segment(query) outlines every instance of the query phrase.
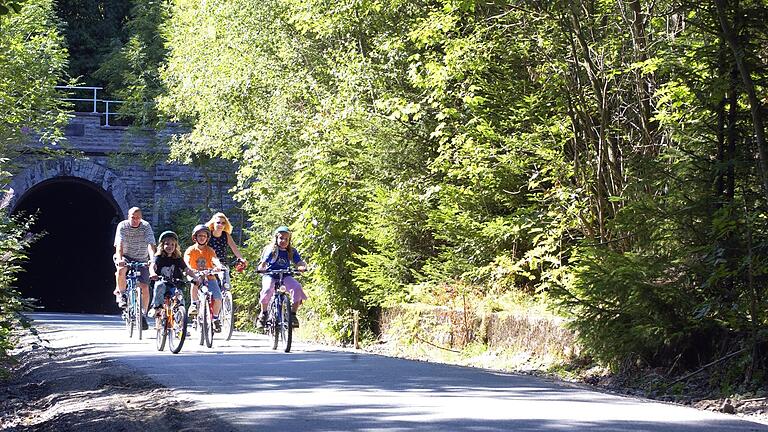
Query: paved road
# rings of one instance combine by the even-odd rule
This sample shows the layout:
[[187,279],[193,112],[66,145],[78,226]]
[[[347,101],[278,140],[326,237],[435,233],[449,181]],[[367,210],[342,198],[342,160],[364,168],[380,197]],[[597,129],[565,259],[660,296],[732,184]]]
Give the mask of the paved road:
[[118,316],[58,314],[34,314],[36,322],[48,325],[44,335],[55,347],[78,346],[95,356],[117,359],[170,388],[175,388],[180,397],[213,408],[242,430],[319,431],[513,431],[524,432],[567,431],[699,432],[768,431],[768,426],[741,420],[736,417],[689,408],[605,394],[537,378],[477,369],[397,359],[294,342],[292,353],[273,352],[265,336],[236,332],[230,342],[215,341],[212,350],[199,346],[194,336],[185,343],[182,353],[175,355],[156,351],[153,332],[145,332],[145,341],[129,340]]

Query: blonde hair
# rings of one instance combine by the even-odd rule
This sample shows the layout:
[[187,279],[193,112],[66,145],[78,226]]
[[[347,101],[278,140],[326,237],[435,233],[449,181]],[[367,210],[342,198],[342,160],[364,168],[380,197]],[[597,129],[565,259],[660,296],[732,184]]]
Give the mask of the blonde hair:
[[[158,246],[156,251],[155,256],[167,256],[173,258],[181,258],[182,254],[180,250],[180,246],[178,240],[172,237],[164,239]],[[168,241],[172,241],[176,244],[173,251],[170,255],[166,255],[163,248],[162,243]]]
[[224,231],[231,235],[232,231],[232,226],[229,220],[225,214],[221,212],[216,212],[211,218],[205,225],[213,232],[215,229],[215,223],[217,219],[221,218],[224,220],[224,224],[223,231]]

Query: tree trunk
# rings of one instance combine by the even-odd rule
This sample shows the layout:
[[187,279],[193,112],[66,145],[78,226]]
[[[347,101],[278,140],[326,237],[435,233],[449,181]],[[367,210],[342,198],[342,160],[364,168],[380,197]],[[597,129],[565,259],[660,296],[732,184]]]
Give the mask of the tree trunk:
[[[727,0],[715,0],[717,15],[719,21],[723,32],[723,37],[733,53],[735,62],[739,71],[750,106],[759,158],[759,169],[765,195],[768,199],[768,149],[766,149],[764,123],[761,110],[761,104],[756,94],[754,83],[751,77],[751,66],[745,61],[744,48],[740,44],[728,18],[727,13]],[[738,0],[734,2],[736,8],[738,8]]]

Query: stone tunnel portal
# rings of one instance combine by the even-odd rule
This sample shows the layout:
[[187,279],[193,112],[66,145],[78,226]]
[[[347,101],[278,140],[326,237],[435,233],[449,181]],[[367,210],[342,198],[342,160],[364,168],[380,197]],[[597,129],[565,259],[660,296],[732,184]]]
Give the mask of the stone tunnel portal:
[[112,197],[94,183],[76,177],[57,177],[42,182],[27,190],[17,203],[12,213],[16,215],[36,215],[36,220],[30,231],[44,234],[32,245],[27,262],[23,265],[24,271],[19,275],[18,286],[23,296],[38,299],[37,303],[44,311],[57,312],[100,313],[113,314],[118,312],[112,293],[115,285],[114,266],[112,262],[114,231],[118,222],[125,218]]

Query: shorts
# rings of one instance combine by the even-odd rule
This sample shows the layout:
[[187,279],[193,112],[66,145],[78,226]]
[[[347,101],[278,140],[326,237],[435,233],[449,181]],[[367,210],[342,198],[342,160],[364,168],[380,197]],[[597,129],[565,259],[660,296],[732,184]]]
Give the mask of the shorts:
[[[222,294],[219,282],[216,278],[212,278],[207,281],[208,290],[211,294],[212,298],[216,300],[222,300]],[[199,296],[197,300],[200,300]]]
[[[148,285],[150,281],[149,268],[148,266],[143,266],[138,269],[139,273],[138,282],[143,283]],[[147,262],[145,261],[138,260],[127,256],[123,256],[126,262]]]
[[[300,285],[293,277],[287,276],[283,278],[283,284],[290,293],[293,304],[299,304],[308,298]],[[260,301],[262,305],[268,304],[274,292],[275,287],[274,286],[276,281],[270,276],[266,275],[262,277],[262,289],[260,295]]]
[[176,294],[176,291],[180,289],[170,283],[162,281],[157,281],[154,286],[154,291],[151,306],[158,307],[163,304],[164,299],[166,294],[172,297]]

